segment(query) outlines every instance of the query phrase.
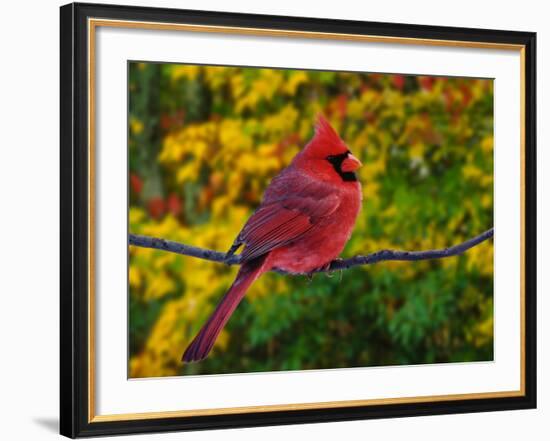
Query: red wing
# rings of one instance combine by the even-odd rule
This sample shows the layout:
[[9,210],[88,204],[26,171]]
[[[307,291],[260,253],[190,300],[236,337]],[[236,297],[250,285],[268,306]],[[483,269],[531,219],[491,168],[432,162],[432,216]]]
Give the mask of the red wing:
[[322,194],[327,192],[325,188],[321,188],[314,191],[309,187],[306,194],[293,194],[287,197],[274,201],[259,208],[248,221],[238,237],[238,242],[246,244],[241,256],[245,260],[250,260],[260,256],[272,250],[288,244],[300,238],[317,224],[319,220],[335,211],[339,205],[339,198],[334,194]]

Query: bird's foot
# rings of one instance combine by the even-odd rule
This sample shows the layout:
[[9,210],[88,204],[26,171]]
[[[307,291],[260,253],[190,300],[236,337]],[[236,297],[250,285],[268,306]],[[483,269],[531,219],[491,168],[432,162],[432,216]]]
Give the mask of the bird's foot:
[[342,278],[343,270],[330,270],[331,266],[332,266],[333,262],[341,261],[344,259],[340,258],[337,258],[325,265],[324,271],[326,271],[326,275],[328,278],[332,278],[333,277],[335,272],[338,271],[339,271],[340,277],[339,281],[341,282]]
[[316,273],[321,272],[325,273],[328,277],[332,277],[332,273],[330,270],[331,265],[332,261],[313,269],[309,274],[311,276]]
[[319,267],[315,268],[305,275],[307,277],[309,282],[311,282],[313,279],[314,274],[318,273],[319,272],[323,272],[328,274],[327,271],[329,270],[331,262],[328,263]]
[[[332,278],[337,270],[331,270],[331,265],[332,267],[333,262],[342,260],[341,258],[337,258],[319,267],[313,269],[311,272],[306,274],[306,276],[311,283],[314,274],[320,272],[324,272],[327,277]],[[341,274],[342,273],[340,269],[340,276]]]

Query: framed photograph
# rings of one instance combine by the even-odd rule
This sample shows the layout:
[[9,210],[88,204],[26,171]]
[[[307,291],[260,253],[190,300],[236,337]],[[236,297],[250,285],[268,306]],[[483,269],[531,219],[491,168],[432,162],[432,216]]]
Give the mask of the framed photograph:
[[535,33],[105,5],[71,4],[61,7],[61,433],[69,437],[267,425],[532,408],[536,406],[536,342]]

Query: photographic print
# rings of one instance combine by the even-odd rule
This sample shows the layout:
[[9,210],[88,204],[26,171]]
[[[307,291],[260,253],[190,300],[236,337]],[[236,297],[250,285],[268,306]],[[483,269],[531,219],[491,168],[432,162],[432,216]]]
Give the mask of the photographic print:
[[[182,64],[132,61],[128,62],[129,289],[129,378],[135,378],[487,361],[493,361],[493,146],[494,140],[493,79],[399,74]],[[419,256],[375,255],[385,249],[428,253]],[[464,247],[445,255],[446,248],[467,243]],[[374,255],[374,261],[360,261],[363,255]]]
[[61,141],[60,346],[60,433],[70,437],[242,427],[534,408],[536,404],[536,34],[523,32],[105,5],[71,4],[61,7],[60,76]]

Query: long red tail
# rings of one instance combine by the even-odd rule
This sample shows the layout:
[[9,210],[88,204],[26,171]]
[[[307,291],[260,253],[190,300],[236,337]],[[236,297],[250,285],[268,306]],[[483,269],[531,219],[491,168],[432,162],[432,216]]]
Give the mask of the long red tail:
[[225,325],[229,318],[244,296],[250,285],[264,272],[263,266],[265,259],[265,255],[249,262],[244,263],[241,267],[231,287],[221,300],[213,313],[185,351],[182,357],[182,361],[187,362],[199,361],[207,357],[218,335]]

